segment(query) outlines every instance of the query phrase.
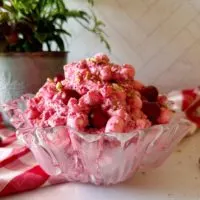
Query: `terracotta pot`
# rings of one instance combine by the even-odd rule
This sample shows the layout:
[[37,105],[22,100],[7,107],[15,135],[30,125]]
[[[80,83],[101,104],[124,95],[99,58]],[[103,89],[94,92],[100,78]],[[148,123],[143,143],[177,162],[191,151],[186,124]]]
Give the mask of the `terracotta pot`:
[[0,53],[0,104],[13,99],[17,98],[22,95],[26,93],[35,93],[43,84],[48,77],[54,77],[56,74],[63,73],[63,67],[67,62],[67,58],[68,52],[40,52],[38,53]]

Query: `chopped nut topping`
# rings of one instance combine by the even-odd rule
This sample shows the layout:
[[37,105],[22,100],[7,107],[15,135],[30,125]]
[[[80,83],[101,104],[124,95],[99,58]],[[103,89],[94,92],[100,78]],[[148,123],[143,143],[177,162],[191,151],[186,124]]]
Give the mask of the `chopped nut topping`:
[[76,75],[75,80],[77,83],[80,83],[80,79],[79,75]]
[[85,78],[87,80],[89,80],[91,78],[91,74],[88,72],[87,71]]
[[58,82],[56,85],[57,92],[58,90],[59,92],[62,91],[63,85],[60,83],[62,82]]
[[123,87],[122,87],[118,84],[117,83],[113,83],[112,85],[113,89],[115,89],[117,91],[124,91]]
[[92,57],[93,58],[89,58],[85,60],[87,61],[96,63],[96,59]]
[[49,78],[47,78],[48,83],[49,82],[53,82],[53,79]]

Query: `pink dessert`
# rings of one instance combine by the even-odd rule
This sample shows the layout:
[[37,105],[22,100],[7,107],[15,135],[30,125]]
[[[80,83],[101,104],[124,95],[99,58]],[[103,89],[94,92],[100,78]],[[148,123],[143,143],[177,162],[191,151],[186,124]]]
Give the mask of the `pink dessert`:
[[135,73],[134,67],[128,64],[121,65],[113,64],[105,54],[98,54],[93,57],[69,64],[64,67],[64,76],[60,75],[52,79],[48,78],[46,82],[38,92],[35,97],[29,100],[26,112],[31,123],[40,127],[54,127],[67,125],[79,131],[91,133],[116,132],[122,133],[129,132],[136,129],[144,129],[156,124],[164,124],[168,123],[171,117],[172,113],[166,106],[166,97],[160,95],[156,87],[152,86],[145,86],[140,82],[134,79]]
[[[166,96],[160,95],[156,87],[152,86],[146,86],[135,79],[135,71],[133,66],[126,64],[122,66],[112,63],[106,55],[102,54],[98,54],[93,57],[69,64],[64,67],[64,75],[57,76],[53,79],[48,78],[46,82],[32,99],[29,94],[6,105],[6,111],[11,116],[12,122],[18,130],[17,137],[24,142],[26,146],[30,148],[36,159],[42,168],[50,175],[62,175],[69,181],[77,181],[85,183],[89,183],[109,185],[121,182],[132,176],[132,174],[141,169],[150,169],[160,166],[173,150],[176,145],[188,132],[191,125],[189,121],[185,120],[184,114],[180,112],[172,115],[172,111],[167,107],[168,101]],[[27,102],[25,114],[23,109]],[[161,126],[153,126],[157,124],[166,124]]]

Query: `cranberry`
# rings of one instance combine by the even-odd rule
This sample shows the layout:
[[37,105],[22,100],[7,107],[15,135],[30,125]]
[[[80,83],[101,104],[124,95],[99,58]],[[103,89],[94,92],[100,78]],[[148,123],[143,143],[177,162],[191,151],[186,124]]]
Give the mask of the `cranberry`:
[[154,102],[150,102],[144,101],[143,104],[142,110],[153,123],[155,123],[157,119],[160,115],[161,111],[161,109],[158,103]]
[[58,74],[55,78],[54,76],[54,82],[57,83],[62,81],[63,79],[64,81],[64,76],[62,74]]
[[79,99],[80,98],[80,94],[74,90],[65,90],[65,91],[70,98],[74,98]]
[[158,90],[156,87],[152,86],[146,86],[148,87],[144,87],[141,91],[141,95],[149,101],[152,102],[156,102],[158,97],[158,93],[159,95]]
[[64,103],[67,104],[69,99],[72,98],[80,99],[78,98],[80,98],[80,94],[74,90],[66,89],[62,94],[62,96],[61,96],[63,100]]
[[108,114],[102,110],[100,106],[92,108],[90,112],[89,117],[90,126],[94,128],[98,128],[99,129],[105,127],[106,124],[109,118]]

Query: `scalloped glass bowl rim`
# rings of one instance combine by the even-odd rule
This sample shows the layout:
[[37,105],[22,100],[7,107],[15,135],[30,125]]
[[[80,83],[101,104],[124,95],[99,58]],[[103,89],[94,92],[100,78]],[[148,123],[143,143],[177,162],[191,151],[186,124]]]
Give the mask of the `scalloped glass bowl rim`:
[[[112,138],[112,137],[122,142],[122,141],[126,141],[134,137],[138,136],[138,135],[143,137],[144,138],[147,134],[148,136],[148,132],[156,128],[157,128],[161,131],[165,128],[166,128],[172,123],[177,121],[177,118],[180,122],[180,120],[184,120],[187,123],[192,123],[185,117],[185,113],[183,112],[176,112],[171,119],[169,123],[165,124],[162,124],[154,125],[148,128],[143,129],[139,129],[128,132],[116,133],[118,132],[110,132],[94,133],[90,133],[82,131],[79,131],[67,125],[63,126],[47,127],[45,128],[33,125],[32,127],[19,128],[16,130],[17,136],[21,135],[20,132],[20,131],[25,130],[30,130],[30,131],[35,133],[41,130],[45,131],[46,132],[50,132],[50,130],[61,128],[67,129],[71,130],[69,134],[71,134],[71,131],[81,138],[88,142],[94,142],[106,137]],[[24,136],[31,133],[28,132],[22,135]]]

